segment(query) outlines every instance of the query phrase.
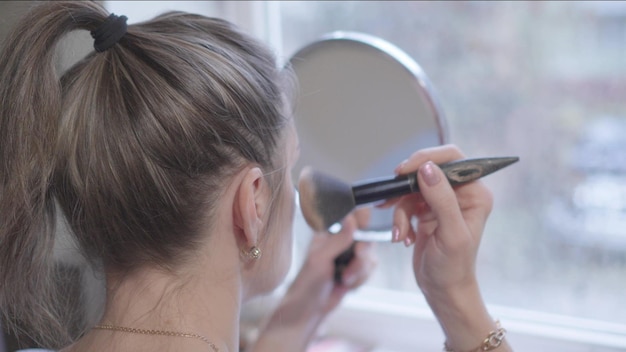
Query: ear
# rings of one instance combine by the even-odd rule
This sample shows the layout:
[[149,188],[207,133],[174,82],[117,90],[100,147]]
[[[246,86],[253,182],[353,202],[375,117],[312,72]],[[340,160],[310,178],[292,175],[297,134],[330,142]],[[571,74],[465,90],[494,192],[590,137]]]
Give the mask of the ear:
[[236,200],[234,204],[234,215],[235,227],[239,229],[244,238],[240,239],[244,241],[248,247],[257,246],[259,239],[265,214],[269,206],[271,192],[261,170],[257,166],[246,171],[240,184],[238,190]]

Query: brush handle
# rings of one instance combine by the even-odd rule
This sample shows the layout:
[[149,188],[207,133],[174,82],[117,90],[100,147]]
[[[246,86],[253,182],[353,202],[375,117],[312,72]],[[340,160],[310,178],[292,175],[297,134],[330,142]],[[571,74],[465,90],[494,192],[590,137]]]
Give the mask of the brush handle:
[[[402,175],[393,177],[380,178],[359,183],[352,186],[352,188],[355,205],[360,205],[402,196],[412,193],[419,192],[419,188],[416,172],[406,175]],[[454,186],[473,181],[494,172],[519,160],[519,157],[497,157],[495,158],[482,158],[458,160],[438,165],[445,175],[451,186]]]
[[341,284],[343,281],[343,272],[348,265],[349,265],[355,254],[354,251],[357,242],[354,240],[350,247],[347,249],[334,259],[335,270],[334,271],[334,280],[336,284]]
[[366,183],[352,185],[352,189],[356,206],[387,199],[398,197],[419,191],[417,176],[416,172],[406,175],[402,175],[395,177],[382,178],[369,181]]

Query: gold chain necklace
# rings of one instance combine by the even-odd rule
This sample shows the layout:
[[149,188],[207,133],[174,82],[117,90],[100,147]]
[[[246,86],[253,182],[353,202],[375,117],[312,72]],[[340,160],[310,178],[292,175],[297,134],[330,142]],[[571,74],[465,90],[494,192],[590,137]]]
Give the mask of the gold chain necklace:
[[179,332],[147,329],[142,329],[125,327],[121,326],[109,325],[103,324],[105,325],[97,325],[93,327],[94,329],[107,330],[137,334],[151,335],[170,336],[199,339],[207,344],[212,348],[213,352],[219,352],[218,347],[207,338],[199,334]]

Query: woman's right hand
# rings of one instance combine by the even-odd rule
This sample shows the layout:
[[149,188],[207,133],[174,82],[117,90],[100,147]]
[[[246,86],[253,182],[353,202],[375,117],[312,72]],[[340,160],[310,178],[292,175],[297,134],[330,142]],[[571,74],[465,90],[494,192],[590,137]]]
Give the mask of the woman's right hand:
[[[397,174],[418,173],[420,193],[405,196],[386,203],[383,207],[394,206],[394,224],[392,231],[394,241],[402,241],[408,246],[414,244],[413,253],[413,267],[416,280],[446,334],[448,345],[455,350],[465,351],[476,347],[490,332],[496,329],[495,323],[489,315],[482,299],[476,277],[476,258],[486,220],[491,211],[493,202],[491,193],[479,180],[452,188],[442,171],[437,165],[464,158],[463,154],[455,145],[445,145],[417,151],[395,169]],[[412,225],[412,218],[417,219],[417,228]],[[503,346],[506,352],[508,346]]]
[[[457,147],[452,144],[418,151],[402,163],[395,171],[399,174],[405,174],[417,171],[420,193],[400,198],[395,207],[394,214],[394,227],[392,231],[396,231],[396,237],[408,244],[415,243],[414,250],[413,264],[416,280],[421,289],[428,294],[434,294],[474,284],[475,278],[475,262],[484,227],[493,203],[490,191],[479,181],[474,181],[452,189],[438,165],[466,157]],[[411,220],[414,216],[417,220],[417,229],[411,227]]]

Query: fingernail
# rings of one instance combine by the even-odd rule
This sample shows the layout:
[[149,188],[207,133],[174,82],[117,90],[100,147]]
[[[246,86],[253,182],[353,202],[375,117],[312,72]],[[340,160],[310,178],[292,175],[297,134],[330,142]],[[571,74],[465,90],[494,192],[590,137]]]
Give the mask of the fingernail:
[[394,171],[397,175],[398,174],[401,172],[408,160],[405,160],[403,161],[398,165]]
[[398,242],[400,237],[400,231],[398,226],[394,225],[392,228],[392,242]]
[[434,168],[434,164],[430,161],[426,163],[419,169],[419,170],[424,180],[428,186],[434,186],[438,184],[440,180],[440,175],[436,172]]
[[407,247],[411,246],[411,245],[413,242],[411,238],[409,237],[407,237],[404,241],[405,246]]

